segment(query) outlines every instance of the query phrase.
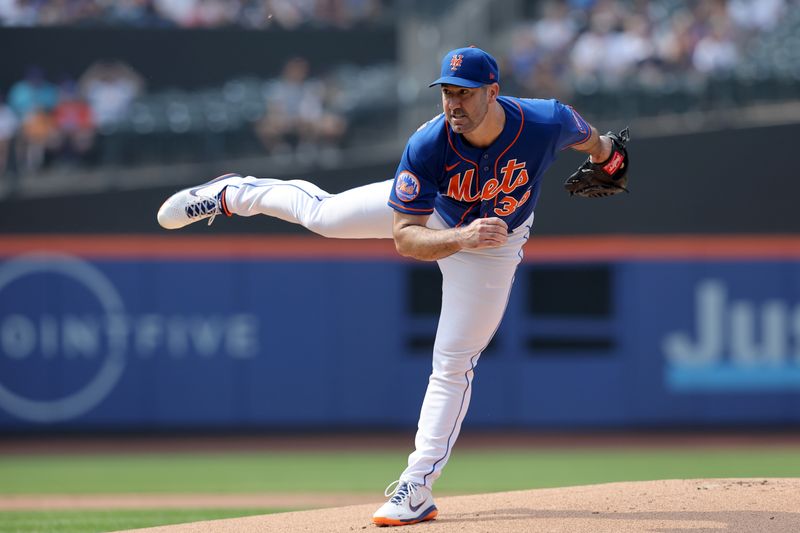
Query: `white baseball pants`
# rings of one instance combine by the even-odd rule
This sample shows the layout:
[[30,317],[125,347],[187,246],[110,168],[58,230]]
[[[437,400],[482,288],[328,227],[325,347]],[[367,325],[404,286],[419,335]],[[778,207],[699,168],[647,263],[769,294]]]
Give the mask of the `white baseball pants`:
[[[507,243],[501,247],[459,252],[437,262],[443,275],[442,306],[433,352],[432,372],[421,410],[415,442],[415,450],[409,457],[408,466],[399,479],[431,487],[440,474],[448,459],[458,435],[470,401],[474,369],[481,354],[498,328],[507,304],[516,268],[522,257],[522,247],[528,239],[533,218],[532,214],[530,219],[510,235]],[[230,185],[226,191],[227,208],[239,216],[266,215],[299,224],[320,235],[336,238],[392,238],[393,211],[387,204],[393,180],[370,184],[333,195],[306,181],[300,180],[287,181],[246,177],[240,186]],[[430,217],[427,226],[436,229],[445,229],[449,226],[435,213]]]

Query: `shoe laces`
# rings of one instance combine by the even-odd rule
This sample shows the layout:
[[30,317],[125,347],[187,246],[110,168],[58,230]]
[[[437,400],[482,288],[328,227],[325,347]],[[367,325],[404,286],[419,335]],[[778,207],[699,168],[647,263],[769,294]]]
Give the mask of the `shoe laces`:
[[214,197],[199,197],[198,201],[188,204],[185,209],[186,213],[189,218],[194,218],[210,216],[208,223],[209,227],[212,224],[217,215],[222,212],[220,195],[224,190],[222,192]]
[[387,497],[392,496],[389,502],[396,504],[401,504],[412,495],[416,494],[418,491],[418,486],[412,482],[404,482],[400,480],[396,480],[389,484],[385,490],[384,495]]

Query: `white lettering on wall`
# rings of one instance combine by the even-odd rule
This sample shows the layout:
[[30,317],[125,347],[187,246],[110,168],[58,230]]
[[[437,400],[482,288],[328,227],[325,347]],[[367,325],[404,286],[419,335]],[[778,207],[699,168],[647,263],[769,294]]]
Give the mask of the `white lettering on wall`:
[[192,344],[198,354],[203,357],[212,357],[219,347],[225,332],[223,330],[224,326],[219,318],[207,317],[196,317],[191,320],[191,326],[188,332],[190,336]]
[[67,315],[63,317],[63,352],[66,358],[74,358],[81,357],[90,359],[100,355],[101,349],[100,329],[99,320],[94,317]]
[[7,315],[0,327],[0,345],[9,358],[16,359],[23,359],[31,355],[35,349],[36,341],[36,328],[32,321],[26,317],[18,314]]
[[738,367],[776,367],[786,364],[792,357],[800,363],[800,304],[792,305],[783,300],[771,299],[761,302],[746,300],[730,300],[726,286],[720,280],[706,280],[699,283],[695,289],[694,332],[677,331],[667,334],[663,339],[662,348],[668,360],[675,366],[688,367],[705,367],[717,364],[727,357]]
[[226,350],[232,358],[243,359],[255,357],[259,351],[258,324],[258,320],[256,316],[251,314],[238,314],[229,317],[226,339]]
[[115,316],[74,315],[29,317],[21,314],[10,314],[0,318],[0,356],[21,361],[34,355],[49,360],[58,358],[91,360],[103,356],[110,346],[127,349],[128,356],[143,358],[164,357],[180,359],[194,355],[204,359],[227,357],[234,359],[246,359],[256,357],[260,350],[258,316],[250,314],[239,314],[224,316],[165,316],[157,314],[147,314],[135,317]]
[[164,322],[163,318],[155,314],[142,315],[137,319],[137,323],[134,328],[133,339],[133,348],[136,353],[143,357],[150,357],[154,355],[159,347],[163,345],[165,336],[164,333]]

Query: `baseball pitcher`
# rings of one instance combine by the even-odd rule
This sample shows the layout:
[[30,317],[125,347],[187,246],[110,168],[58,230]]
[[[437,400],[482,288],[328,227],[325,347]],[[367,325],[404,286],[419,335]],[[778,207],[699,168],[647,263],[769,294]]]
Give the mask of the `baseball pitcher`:
[[384,493],[390,499],[374,513],[373,522],[379,525],[406,525],[436,518],[438,511],[430,491],[448,461],[469,405],[474,372],[480,356],[501,323],[523,247],[530,234],[543,174],[562,149],[569,148],[588,154],[588,158],[564,184],[570,194],[595,198],[626,191],[628,166],[627,133],[601,135],[572,108],[555,100],[527,99],[499,95],[500,74],[494,57],[479,48],[469,47],[449,51],[443,58],[440,77],[429,85],[440,89],[443,112],[423,125],[409,138],[393,180],[370,184],[333,195],[306,181],[268,179],[229,174],[170,196],[157,213],[161,226],[172,230],[206,218],[211,223],[217,215],[266,215],[302,225],[321,235],[334,238],[393,238],[400,254],[422,260],[438,262],[443,278],[441,313],[433,351],[432,372],[421,410],[414,450],[408,458],[408,466]]

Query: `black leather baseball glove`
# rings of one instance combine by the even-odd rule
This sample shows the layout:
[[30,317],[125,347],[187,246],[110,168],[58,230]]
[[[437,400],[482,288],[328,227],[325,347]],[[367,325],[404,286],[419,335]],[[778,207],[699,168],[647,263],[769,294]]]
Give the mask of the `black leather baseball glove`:
[[627,186],[629,165],[628,153],[625,146],[629,140],[629,128],[625,127],[619,134],[610,132],[605,135],[612,139],[612,150],[608,159],[601,163],[593,163],[588,159],[565,181],[564,186],[571,196],[574,195],[591,198],[596,198],[610,196],[623,192],[628,192]]

